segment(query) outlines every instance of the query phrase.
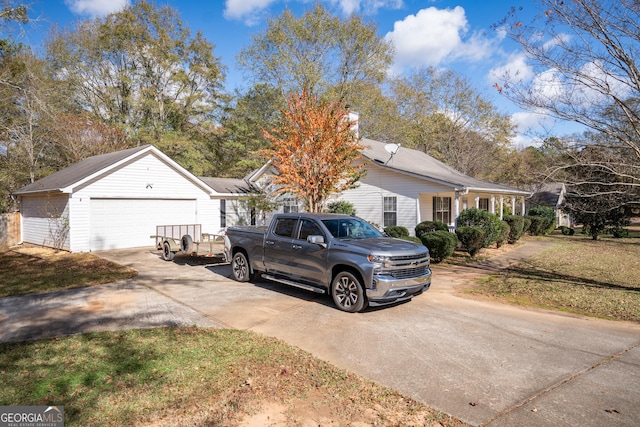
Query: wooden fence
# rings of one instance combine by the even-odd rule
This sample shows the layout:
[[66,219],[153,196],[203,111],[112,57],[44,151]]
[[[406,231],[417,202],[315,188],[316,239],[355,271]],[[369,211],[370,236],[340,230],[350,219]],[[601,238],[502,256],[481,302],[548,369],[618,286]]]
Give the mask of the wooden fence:
[[0,248],[2,249],[17,245],[21,240],[20,213],[18,212],[12,213],[0,214]]

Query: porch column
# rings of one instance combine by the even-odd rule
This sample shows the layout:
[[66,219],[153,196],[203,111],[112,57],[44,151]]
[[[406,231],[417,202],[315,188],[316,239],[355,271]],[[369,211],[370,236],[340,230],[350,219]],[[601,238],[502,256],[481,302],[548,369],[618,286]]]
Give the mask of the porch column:
[[491,196],[490,203],[490,213],[494,214],[496,213],[495,208],[495,199],[496,201],[495,195],[492,194]]
[[526,206],[525,198],[526,197],[522,196],[521,201],[521,216],[525,216],[525,212]]
[[513,196],[511,198],[511,209],[512,215],[515,215],[516,213],[516,198],[517,197]]
[[478,209],[479,209],[479,204],[480,196],[478,195],[476,195],[475,200],[475,208]]
[[421,221],[420,201],[420,195],[418,195],[418,197],[416,199],[416,214],[417,224],[418,224],[423,221]]
[[460,199],[460,193],[457,191],[455,191],[454,204],[454,213],[453,224],[449,224],[449,225],[453,225],[455,228],[457,225],[457,220],[459,215],[460,209],[459,211]]
[[499,210],[499,217],[501,221],[503,218],[504,204],[503,206],[504,200],[504,196],[502,195],[500,195],[499,200],[500,205]]

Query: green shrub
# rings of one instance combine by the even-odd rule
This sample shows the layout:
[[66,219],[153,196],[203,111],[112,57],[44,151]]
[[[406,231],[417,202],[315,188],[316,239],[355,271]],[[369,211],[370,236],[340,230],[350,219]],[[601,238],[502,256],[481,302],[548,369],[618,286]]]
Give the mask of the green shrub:
[[611,229],[611,233],[614,238],[622,238],[630,236],[628,230],[622,227],[616,227]]
[[458,242],[456,235],[447,231],[440,230],[421,234],[420,237],[421,242],[429,249],[431,260],[435,263],[440,262],[453,254],[457,246]]
[[549,226],[549,221],[546,217],[542,216],[527,216],[531,220],[531,224],[529,228],[529,234],[537,236],[545,234],[545,233]]
[[484,238],[484,230],[478,227],[472,227],[464,226],[456,228],[456,233],[457,237],[460,241],[462,246],[470,255],[470,256],[474,257],[477,253],[483,246]]
[[419,238],[422,234],[437,231],[448,231],[448,225],[440,221],[424,221],[420,223],[415,227],[415,233]]
[[490,213],[486,211],[474,208],[463,210],[458,219],[458,226],[477,227],[481,228],[484,233],[483,247],[489,247],[492,243],[496,242],[500,234],[502,227],[501,221],[497,215]]
[[509,223],[503,220],[504,221],[501,221],[502,226],[499,237],[496,241],[497,248],[499,248],[507,241],[508,241],[510,233],[510,227]]
[[575,231],[574,229],[566,226],[561,226],[559,227],[563,235],[567,235],[571,236],[574,235]]
[[540,206],[535,206],[529,209],[528,216],[541,216],[547,219],[549,224],[554,221],[556,217],[554,209],[548,206],[538,205]]
[[508,243],[513,244],[518,240],[519,240],[523,232],[525,221],[524,217],[517,215],[507,215],[503,216],[503,220],[509,224],[510,228],[508,239],[507,238]]
[[407,228],[402,226],[389,226],[384,229],[384,231],[388,236],[398,238],[409,237],[409,232]]
[[333,202],[329,204],[326,210],[329,213],[334,213],[352,215],[356,215],[356,210],[352,203],[342,200],[338,200],[340,201]]
[[529,233],[533,235],[541,235],[548,234],[556,228],[556,217],[554,209],[547,206],[536,206],[529,209],[528,216],[532,219],[532,223],[529,229]]
[[523,217],[524,221],[523,230],[522,234],[529,232],[531,225],[532,220],[528,217]]

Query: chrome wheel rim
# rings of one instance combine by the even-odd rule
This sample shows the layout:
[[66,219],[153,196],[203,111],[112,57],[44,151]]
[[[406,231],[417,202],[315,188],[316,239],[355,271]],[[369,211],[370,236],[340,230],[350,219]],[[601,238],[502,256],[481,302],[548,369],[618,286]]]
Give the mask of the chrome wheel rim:
[[357,303],[358,299],[358,286],[354,280],[347,276],[342,276],[337,282],[335,288],[335,295],[340,305],[346,308],[351,308]]
[[236,279],[240,280],[246,277],[247,271],[247,267],[244,258],[240,256],[235,256],[237,257],[234,257],[233,269],[233,273],[236,278]]

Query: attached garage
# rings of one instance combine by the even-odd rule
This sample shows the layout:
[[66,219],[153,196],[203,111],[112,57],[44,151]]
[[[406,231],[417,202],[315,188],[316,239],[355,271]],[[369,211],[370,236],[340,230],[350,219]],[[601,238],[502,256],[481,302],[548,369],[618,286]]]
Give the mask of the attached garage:
[[117,152],[91,157],[42,179],[21,189],[15,193],[21,200],[22,242],[54,247],[76,252],[84,252],[98,250],[150,246],[154,244],[151,238],[157,225],[201,223],[203,232],[216,233],[220,228],[220,200],[222,196],[206,183],[183,168],[151,144]]
[[155,235],[155,225],[184,224],[197,224],[197,200],[169,199],[118,199],[92,198],[90,211],[90,250],[94,250],[148,246],[151,241],[149,236]]

